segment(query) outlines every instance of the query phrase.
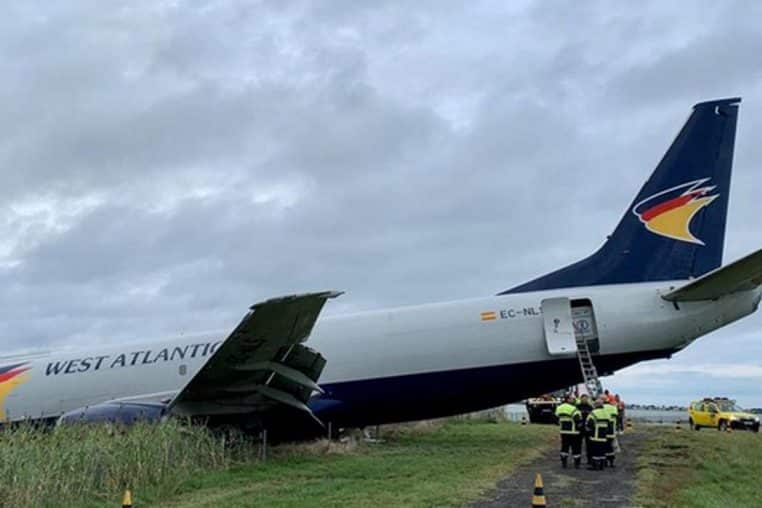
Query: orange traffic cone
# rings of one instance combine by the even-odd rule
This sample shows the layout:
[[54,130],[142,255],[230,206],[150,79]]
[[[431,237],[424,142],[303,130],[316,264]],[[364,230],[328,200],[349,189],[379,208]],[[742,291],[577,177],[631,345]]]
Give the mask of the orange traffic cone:
[[532,508],[543,508],[547,506],[544,491],[543,483],[541,475],[537,472],[535,482],[534,493],[532,499]]

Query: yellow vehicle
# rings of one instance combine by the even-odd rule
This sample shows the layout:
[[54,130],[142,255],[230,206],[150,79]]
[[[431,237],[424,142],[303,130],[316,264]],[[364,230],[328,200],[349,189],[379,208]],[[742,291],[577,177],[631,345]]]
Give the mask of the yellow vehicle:
[[760,421],[759,417],[745,411],[734,403],[735,401],[725,398],[705,398],[704,400],[692,402],[689,409],[689,425],[695,430],[699,430],[703,427],[707,427],[716,428],[721,431],[725,431],[729,427],[733,429],[739,429],[751,430],[759,433]]

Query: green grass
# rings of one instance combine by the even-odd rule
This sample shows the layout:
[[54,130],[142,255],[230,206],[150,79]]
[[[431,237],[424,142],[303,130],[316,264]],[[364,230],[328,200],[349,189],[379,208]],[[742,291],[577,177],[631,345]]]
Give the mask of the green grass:
[[[320,441],[271,447],[269,460],[263,464],[257,459],[258,445],[252,441],[215,436],[202,427],[187,427],[174,420],[161,425],[138,425],[125,430],[106,426],[76,426],[43,431],[26,426],[0,431],[0,506],[28,507],[47,506],[118,506],[125,488],[132,489],[135,506],[234,506],[460,506],[489,492],[497,481],[557,443],[557,429],[552,426],[528,426],[477,419],[455,419],[382,428],[382,443]],[[647,436],[637,460],[637,490],[634,506],[651,508],[676,507],[759,506],[758,480],[762,475],[762,435],[745,432],[722,433],[708,429],[697,432],[655,426],[645,427]]]
[[652,427],[649,431],[651,435],[644,450],[638,459],[638,489],[636,495],[636,505],[646,508],[655,508],[676,506],[687,507],[760,506],[759,479],[762,475],[762,435],[748,432],[721,433],[715,430],[705,429],[699,432],[684,430],[678,432],[669,427]]
[[169,502],[162,499],[162,506],[227,506],[231,507],[260,506],[276,507],[305,506],[459,506],[493,487],[498,479],[510,473],[517,464],[535,457],[551,443],[555,428],[479,421],[450,421],[423,432],[414,427],[404,428],[392,435],[386,434],[382,444],[359,444],[353,448],[319,443],[307,446],[284,447],[274,450],[273,456],[265,465],[255,464],[197,477],[182,487],[182,493]]
[[41,431],[25,426],[0,432],[0,506],[118,506],[125,488],[132,489],[135,506],[459,506],[490,489],[502,477],[510,473],[519,462],[530,460],[554,442],[555,428],[546,426],[529,426],[475,419],[461,419],[382,427],[382,443],[320,441],[271,447],[269,460],[263,464],[257,458],[258,445],[250,441],[218,438],[202,427],[189,427],[171,421],[161,425],[138,425],[126,430],[103,426],[77,426]]

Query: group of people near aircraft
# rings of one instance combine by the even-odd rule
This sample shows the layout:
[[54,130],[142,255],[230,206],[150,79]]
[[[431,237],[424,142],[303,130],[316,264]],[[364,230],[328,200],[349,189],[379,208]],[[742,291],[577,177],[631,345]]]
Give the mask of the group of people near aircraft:
[[575,469],[579,468],[581,464],[583,442],[585,446],[588,468],[592,470],[602,470],[606,467],[615,467],[615,458],[618,447],[617,436],[624,432],[624,403],[618,394],[611,394],[607,390],[593,401],[586,393],[577,397],[569,392],[564,398],[564,402],[558,406],[555,413],[558,420],[561,439],[560,456],[562,467],[566,468],[571,455]]

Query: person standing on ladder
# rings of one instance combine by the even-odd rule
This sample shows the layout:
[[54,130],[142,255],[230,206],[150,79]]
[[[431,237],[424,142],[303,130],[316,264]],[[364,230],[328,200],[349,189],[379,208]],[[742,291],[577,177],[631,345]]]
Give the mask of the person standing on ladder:
[[563,403],[557,407],[555,414],[558,419],[561,441],[560,459],[563,467],[566,469],[570,450],[574,461],[574,467],[579,468],[581,460],[581,440],[582,414],[574,404],[574,396],[570,393],[566,395]]

